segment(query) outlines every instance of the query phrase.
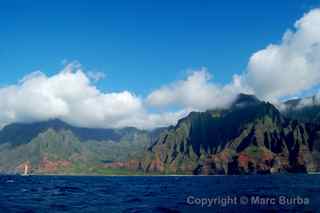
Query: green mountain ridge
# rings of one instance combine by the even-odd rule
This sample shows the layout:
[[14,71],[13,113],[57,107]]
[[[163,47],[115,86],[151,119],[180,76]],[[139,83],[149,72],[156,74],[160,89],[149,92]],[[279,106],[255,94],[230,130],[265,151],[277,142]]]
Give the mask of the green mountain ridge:
[[319,171],[319,126],[304,123],[293,120],[281,114],[279,110],[271,104],[257,100],[254,96],[240,94],[229,109],[219,110],[209,110],[205,112],[194,112],[185,118],[179,121],[177,126],[163,134],[159,138],[149,149],[143,162],[143,167],[145,171],[158,171],[162,173],[215,174],[240,174],[286,172],[312,172]]
[[285,108],[286,108],[283,113],[287,117],[291,119],[297,120],[301,122],[316,123],[320,123],[320,97],[317,96],[319,95],[314,95],[314,96],[303,98],[286,101],[284,104]]
[[149,132],[135,128],[111,129],[94,129],[73,127],[59,120],[50,120],[50,121],[28,124],[12,124],[3,128],[0,132],[0,173],[20,173],[24,164],[28,164],[34,173],[91,173],[90,169],[102,167],[106,163],[111,162],[126,161],[132,158],[139,158],[150,143],[152,137],[157,137],[158,131]]
[[[3,128],[0,132],[0,173],[22,173],[24,165],[28,165],[32,174],[93,174],[100,175],[127,174],[201,174],[205,175],[224,174],[255,174],[320,172],[320,124],[316,118],[320,111],[316,103],[301,108],[296,100],[286,103],[286,111],[280,111],[270,103],[261,101],[252,95],[240,94],[228,109],[207,110],[206,112],[192,112],[187,116],[178,121],[176,126],[156,129],[151,131],[141,130],[131,127],[119,129],[95,129],[74,127],[58,119],[28,124],[11,124]],[[313,107],[314,109],[311,114],[305,107]]]

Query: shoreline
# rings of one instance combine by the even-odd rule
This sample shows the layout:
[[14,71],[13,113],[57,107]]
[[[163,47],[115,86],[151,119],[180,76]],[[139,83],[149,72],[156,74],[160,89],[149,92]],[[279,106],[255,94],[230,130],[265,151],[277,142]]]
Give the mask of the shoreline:
[[175,174],[169,175],[161,174],[157,175],[153,174],[147,175],[149,174],[143,175],[122,175],[116,174],[112,175],[86,174],[30,174],[25,176],[20,174],[0,174],[0,176],[19,176],[23,177],[38,176],[57,176],[74,177],[78,177],[76,176],[83,177],[207,177],[234,176],[283,176],[302,175],[309,176],[316,175],[320,175],[320,172],[313,172],[311,173],[289,173],[269,174],[250,174],[230,175],[183,175]]

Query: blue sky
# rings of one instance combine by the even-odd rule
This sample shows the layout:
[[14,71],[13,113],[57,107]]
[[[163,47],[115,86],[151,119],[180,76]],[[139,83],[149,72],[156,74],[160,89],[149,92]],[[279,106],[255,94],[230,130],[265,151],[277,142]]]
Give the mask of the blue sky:
[[[57,1],[24,0],[2,0],[0,4],[0,127],[15,122],[32,122],[57,118],[74,125],[87,127],[114,128],[129,126],[147,129],[174,124],[191,111],[203,111],[209,109],[228,107],[240,92],[255,94],[259,99],[271,102],[278,106],[283,99],[315,94],[320,87],[320,0],[266,0],[262,1],[252,0],[245,1],[181,0],[127,0],[107,1],[97,0]],[[89,73],[103,73],[106,77],[96,82]]]
[[77,60],[87,69],[105,72],[108,77],[97,85],[104,90],[120,91],[126,89],[139,94],[145,95],[162,84],[183,78],[187,69],[205,66],[213,74],[216,81],[223,83],[229,82],[233,74],[242,72],[245,68],[252,53],[263,48],[271,42],[277,42],[281,39],[283,32],[297,20],[304,12],[317,5],[319,1],[282,0],[262,1],[212,1],[208,0],[192,1],[148,1],[144,0],[134,1],[91,1],[87,0],[71,1],[40,1],[36,0],[24,1],[0,1],[0,53],[1,85],[13,83],[31,71],[40,70],[48,74],[53,74],[62,68],[61,61],[65,59],[70,61]]

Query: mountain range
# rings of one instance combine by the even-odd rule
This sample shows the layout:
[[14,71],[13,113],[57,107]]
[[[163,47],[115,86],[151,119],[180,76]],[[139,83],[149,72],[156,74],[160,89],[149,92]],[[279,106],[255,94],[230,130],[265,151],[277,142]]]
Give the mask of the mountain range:
[[156,130],[148,132],[131,127],[119,129],[100,129],[80,128],[72,126],[57,119],[43,122],[24,124],[18,123],[9,125],[3,128],[0,132],[0,173],[19,173],[26,163],[33,173],[44,173],[75,174],[79,173],[88,174],[99,174],[104,171],[103,167],[105,163],[117,161],[127,161],[131,158],[137,158],[141,157],[142,152],[149,144],[151,140],[159,134]]
[[119,129],[95,129],[74,127],[58,119],[28,124],[15,123],[5,126],[0,132],[0,173],[21,173],[25,165],[29,166],[31,174],[81,174],[110,175],[124,174],[128,175],[143,174],[191,174],[195,175],[234,174],[304,173],[320,172],[320,105],[317,96],[301,99],[290,100],[283,103],[283,107],[277,107],[267,102],[261,101],[252,95],[240,94],[229,108],[208,110],[204,112],[192,112],[184,118],[178,121],[177,125],[148,131],[130,127]]
[[[284,172],[319,172],[320,159],[319,150],[319,139],[320,127],[315,118],[320,111],[315,110],[305,111],[290,105],[290,110],[286,109],[282,113],[274,105],[259,100],[253,96],[241,94],[228,109],[216,110],[209,110],[205,112],[194,112],[178,122],[177,126],[165,132],[148,149],[148,154],[143,163],[145,171],[159,171],[165,173],[202,174],[206,175],[213,174],[260,174]],[[307,116],[303,118],[305,112]]]

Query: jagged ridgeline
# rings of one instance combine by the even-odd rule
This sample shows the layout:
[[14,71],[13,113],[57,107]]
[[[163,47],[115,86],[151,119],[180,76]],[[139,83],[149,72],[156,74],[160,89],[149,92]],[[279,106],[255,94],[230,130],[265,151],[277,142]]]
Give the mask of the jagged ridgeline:
[[105,164],[113,162],[125,162],[132,158],[137,159],[141,158],[144,150],[149,146],[151,141],[158,136],[158,129],[150,132],[139,130],[135,128],[109,129],[94,129],[73,127],[59,120],[48,120],[50,121],[28,124],[12,124],[5,127],[0,131],[0,169],[1,173],[21,173],[25,164],[29,165],[30,171],[34,173],[48,173],[71,174],[75,173],[88,174],[104,174],[104,172],[113,172],[111,171],[106,171]]
[[104,175],[115,174],[204,174],[208,175],[219,174],[263,174],[285,172],[320,172],[320,166],[320,111],[319,102],[316,96],[310,98],[293,100],[285,102],[279,111],[274,105],[259,100],[251,95],[240,94],[228,109],[217,109],[204,112],[192,112],[186,117],[178,121],[176,126],[156,129],[151,131],[141,130],[135,128],[107,129],[80,128],[72,126],[59,120],[52,120],[29,124],[11,124],[3,128],[0,132],[0,173],[21,173],[27,167],[33,174],[100,174]]
[[288,172],[319,172],[320,160],[319,150],[320,146],[319,137],[320,130],[319,126],[314,118],[311,114],[318,114],[319,110],[308,111],[307,115],[305,119],[297,119],[297,112],[299,109],[299,118],[304,118],[304,112],[300,112],[300,108],[290,107],[290,114],[285,110],[282,114],[276,107],[269,103],[260,101],[255,96],[240,94],[229,109],[217,110],[209,110],[205,112],[193,112],[185,118],[179,121],[177,125],[173,128],[169,129],[158,138],[155,143],[150,146],[142,163],[144,171],[158,171],[162,173],[203,174],[242,174]]

